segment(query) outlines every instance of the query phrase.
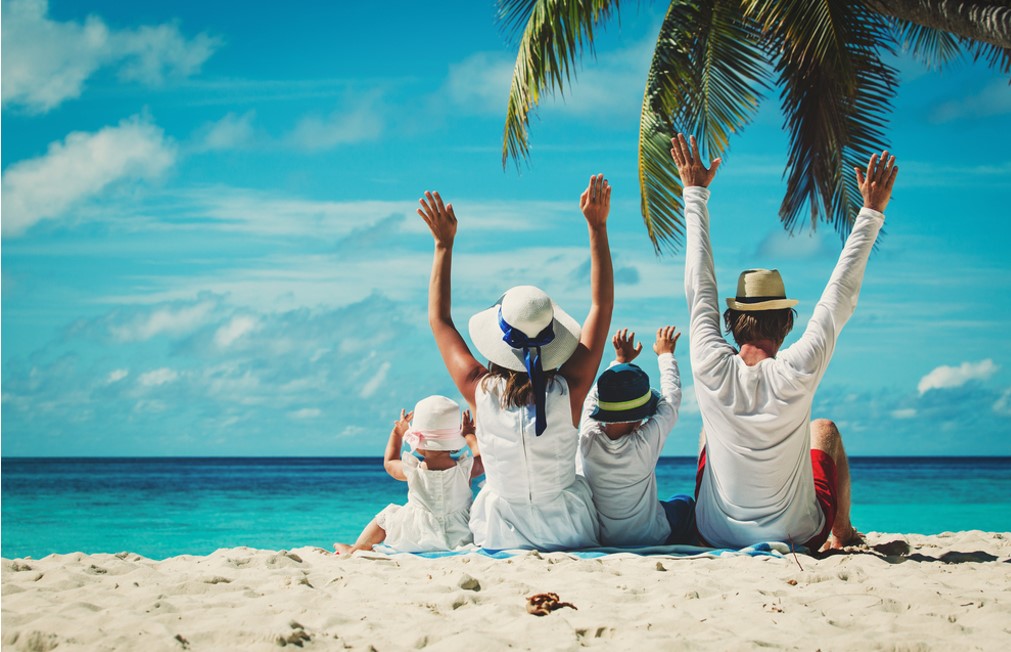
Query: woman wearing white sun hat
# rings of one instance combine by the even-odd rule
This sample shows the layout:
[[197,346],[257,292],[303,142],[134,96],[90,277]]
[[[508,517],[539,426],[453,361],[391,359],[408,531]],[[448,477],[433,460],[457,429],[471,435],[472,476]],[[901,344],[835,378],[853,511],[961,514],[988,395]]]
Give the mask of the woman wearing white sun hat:
[[473,409],[487,481],[472,505],[470,523],[476,545],[488,548],[571,549],[598,545],[596,515],[589,486],[574,469],[582,404],[593,383],[608,337],[613,306],[613,275],[606,226],[610,205],[610,186],[602,175],[595,175],[579,200],[589,231],[591,262],[591,308],[582,327],[537,287],[520,285],[507,291],[492,307],[473,316],[468,327],[474,344],[489,361],[487,367],[474,358],[451,318],[451,257],[458,223],[451,204],[444,204],[438,193],[426,192],[418,212],[429,227],[436,243],[429,293],[429,320],[438,346],[455,385]]

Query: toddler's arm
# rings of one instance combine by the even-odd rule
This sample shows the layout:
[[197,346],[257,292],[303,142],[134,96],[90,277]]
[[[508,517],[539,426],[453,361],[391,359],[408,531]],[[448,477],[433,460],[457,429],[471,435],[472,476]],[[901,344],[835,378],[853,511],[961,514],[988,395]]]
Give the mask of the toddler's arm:
[[397,480],[406,481],[407,478],[403,470],[403,463],[401,460],[401,453],[403,436],[410,426],[410,422],[413,417],[413,412],[407,412],[401,409],[400,418],[394,424],[389,437],[384,457],[384,466],[388,474]]
[[474,461],[471,472],[471,479],[484,474],[483,460],[481,460],[479,446],[476,434],[476,423],[471,414],[470,410],[465,410],[463,413],[461,433],[466,440],[471,451]]

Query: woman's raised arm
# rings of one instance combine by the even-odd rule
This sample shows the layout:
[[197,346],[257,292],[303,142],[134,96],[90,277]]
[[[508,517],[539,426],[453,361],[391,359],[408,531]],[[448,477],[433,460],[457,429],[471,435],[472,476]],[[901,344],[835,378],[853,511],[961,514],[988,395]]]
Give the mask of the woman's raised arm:
[[421,198],[418,213],[426,222],[434,238],[435,248],[429,290],[428,315],[431,328],[446,367],[458,389],[473,411],[476,383],[487,373],[487,369],[475,359],[453,322],[451,314],[451,273],[452,251],[457,229],[457,220],[451,203],[446,205],[438,193],[425,191],[425,197]]
[[583,402],[594,381],[608,338],[614,302],[613,271],[606,224],[610,208],[611,187],[601,174],[591,176],[588,186],[580,197],[580,206],[588,225],[591,263],[591,307],[582,327],[580,342],[576,350],[559,371],[568,382],[571,394],[570,399],[574,424],[578,423]]

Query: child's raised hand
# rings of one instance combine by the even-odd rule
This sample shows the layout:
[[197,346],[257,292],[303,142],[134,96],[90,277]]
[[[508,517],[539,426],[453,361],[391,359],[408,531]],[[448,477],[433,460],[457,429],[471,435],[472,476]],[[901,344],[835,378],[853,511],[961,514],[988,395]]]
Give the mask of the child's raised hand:
[[616,360],[620,363],[627,363],[633,360],[641,353],[643,346],[641,342],[634,344],[635,336],[635,332],[631,332],[627,329],[618,329],[612,339],[612,343],[616,352]]
[[398,435],[402,437],[410,427],[410,423],[413,418],[413,411],[407,412],[402,409],[400,413],[400,417],[394,424],[394,429]]
[[674,326],[665,326],[658,329],[656,335],[656,339],[653,348],[654,352],[658,355],[666,353],[674,354],[676,344],[681,334]]
[[461,433],[463,436],[474,435],[476,434],[476,425],[469,409],[463,411]]

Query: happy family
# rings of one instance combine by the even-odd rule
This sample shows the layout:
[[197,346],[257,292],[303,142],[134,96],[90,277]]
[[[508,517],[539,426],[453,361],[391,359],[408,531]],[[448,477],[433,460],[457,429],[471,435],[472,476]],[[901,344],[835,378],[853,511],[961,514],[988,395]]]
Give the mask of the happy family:
[[[865,170],[854,169],[863,204],[831,276],[801,337],[788,348],[780,348],[794,324],[796,300],[788,297],[778,270],[752,269],[740,273],[735,296],[727,299],[722,321],[738,348],[724,340],[709,231],[708,190],[721,161],[703,164],[694,138],[673,137],[671,154],[682,181],[686,232],[685,290],[688,304],[691,371],[703,424],[694,496],[680,495],[664,501],[658,499],[655,468],[666,439],[677,421],[682,392],[675,350],[680,334],[673,326],[660,326],[653,344],[660,375],[660,391],[651,389],[647,374],[634,363],[643,348],[625,328],[610,337],[616,360],[597,378],[596,374],[609,338],[614,300],[613,275],[607,231],[611,188],[601,174],[592,177],[579,202],[589,230],[592,305],[582,326],[535,286],[516,286],[468,322],[471,339],[488,364],[476,360],[451,318],[451,263],[458,218],[437,192],[426,192],[418,212],[433,234],[435,249],[429,289],[428,318],[445,365],[470,410],[443,396],[426,397],[396,422],[386,447],[385,468],[390,475],[408,483],[408,503],[386,507],[367,525],[354,545],[335,543],[336,552],[350,554],[382,542],[402,552],[450,550],[471,544],[487,549],[575,549],[605,546],[632,547],[681,544],[736,548],[776,540],[813,551],[859,543],[862,538],[850,522],[850,472],[840,433],[832,421],[811,418],[813,398],[845,323],[854,312],[869,254],[881,228],[898,169],[888,151],[871,156]],[[483,474],[487,478],[474,500],[470,482]]]

